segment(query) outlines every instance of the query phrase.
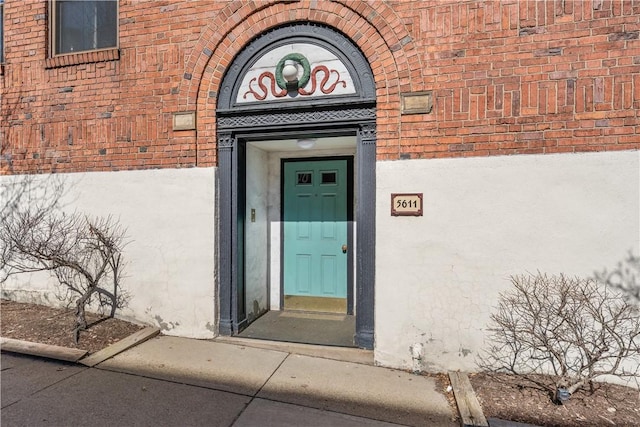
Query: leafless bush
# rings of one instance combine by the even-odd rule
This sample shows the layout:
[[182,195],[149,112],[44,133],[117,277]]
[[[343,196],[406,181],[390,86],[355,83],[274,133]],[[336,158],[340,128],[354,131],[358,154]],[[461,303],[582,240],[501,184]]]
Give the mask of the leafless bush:
[[90,219],[77,213],[66,215],[44,206],[23,210],[15,210],[6,215],[0,223],[0,262],[4,273],[0,280],[4,281],[9,276],[21,273],[47,271],[53,274],[62,286],[64,296],[75,302],[75,322],[74,337],[77,344],[80,331],[88,329],[84,309],[95,300],[101,310],[108,310],[108,317],[114,317],[117,308],[123,307],[128,297],[119,290],[123,272],[122,253],[125,237],[125,231],[111,218]]
[[[593,386],[593,380],[606,375],[620,377],[638,377],[640,362],[640,316],[637,307],[629,302],[618,292],[589,279],[573,278],[565,276],[549,276],[540,273],[536,275],[511,277],[513,288],[501,294],[497,311],[491,315],[489,347],[479,360],[480,366],[489,371],[513,373],[548,390],[556,402],[560,403],[577,390],[587,385]],[[551,378],[552,384],[544,383],[540,378]],[[549,373],[550,377],[538,375]]]

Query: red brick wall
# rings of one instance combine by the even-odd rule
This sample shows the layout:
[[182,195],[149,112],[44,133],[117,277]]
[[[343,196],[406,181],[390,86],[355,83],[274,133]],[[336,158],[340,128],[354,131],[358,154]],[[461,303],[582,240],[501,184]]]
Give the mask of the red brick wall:
[[[358,44],[372,65],[378,90],[378,160],[636,149],[640,147],[640,0],[458,1],[354,1],[350,0],[256,1],[215,2],[207,1],[120,1],[120,50],[48,59],[47,5],[39,0],[5,0],[5,60],[0,78],[2,101],[2,172],[112,170],[215,165],[215,102],[220,81],[233,56],[256,35],[281,23],[305,20],[325,23],[338,29]],[[400,115],[400,93],[433,90],[434,108],[430,114]],[[172,131],[172,112],[197,110],[197,131]]]

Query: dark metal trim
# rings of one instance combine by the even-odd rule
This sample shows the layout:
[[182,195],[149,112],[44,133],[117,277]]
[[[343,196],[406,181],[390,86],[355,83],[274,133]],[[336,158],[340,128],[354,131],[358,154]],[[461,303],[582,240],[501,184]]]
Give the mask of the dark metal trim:
[[240,114],[236,113],[232,115],[219,114],[217,125],[220,130],[241,130],[258,128],[263,129],[294,127],[298,127],[303,124],[331,123],[337,125],[357,124],[369,120],[375,120],[376,116],[376,111],[375,107],[365,107],[363,108],[330,109],[307,111],[309,110],[282,111],[284,112],[273,111],[266,113],[261,112],[250,114],[245,110]]
[[232,166],[233,137],[231,133],[219,132],[217,136],[218,148],[218,214],[219,219],[218,228],[218,249],[220,266],[218,290],[219,298],[219,334],[224,335],[231,335],[233,331],[232,302],[232,265],[234,261],[232,247],[233,235],[230,230],[232,219],[232,185],[234,172]]
[[375,219],[376,205],[375,201],[376,183],[376,129],[375,122],[364,122],[360,127],[358,134],[357,148],[358,170],[357,186],[358,196],[358,208],[356,213],[357,231],[356,239],[357,243],[356,288],[357,295],[356,302],[356,330],[355,343],[358,347],[370,349],[374,348],[375,258]]

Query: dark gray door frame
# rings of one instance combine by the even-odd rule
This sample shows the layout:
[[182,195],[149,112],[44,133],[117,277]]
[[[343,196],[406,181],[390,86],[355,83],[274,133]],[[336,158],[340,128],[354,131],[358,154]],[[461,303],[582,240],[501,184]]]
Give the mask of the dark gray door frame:
[[[357,135],[356,160],[358,166],[356,179],[357,201],[355,220],[357,224],[355,261],[356,267],[356,331],[355,342],[358,347],[372,349],[374,344],[375,250],[375,209],[376,129],[375,88],[370,67],[362,53],[344,36],[329,28],[308,23],[299,23],[276,29],[257,38],[235,58],[225,75],[218,100],[217,120],[218,170],[218,258],[219,334],[224,335],[237,334],[246,324],[243,290],[243,242],[242,227],[239,221],[244,209],[244,156],[246,140],[255,139],[280,139],[292,134],[316,137],[330,135]],[[352,96],[328,99],[322,102],[317,99],[311,101],[297,100],[290,103],[237,105],[235,101],[240,78],[261,53],[275,46],[292,41],[309,42],[321,45],[335,53],[345,64],[353,78],[357,93]]]

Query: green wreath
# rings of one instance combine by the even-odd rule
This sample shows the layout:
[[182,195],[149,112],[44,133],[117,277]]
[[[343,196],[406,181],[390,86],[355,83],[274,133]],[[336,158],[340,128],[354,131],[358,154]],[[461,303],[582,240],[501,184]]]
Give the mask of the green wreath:
[[285,65],[285,61],[291,60],[299,64],[303,67],[303,74],[299,80],[298,80],[296,89],[305,87],[308,82],[310,78],[311,70],[309,62],[306,57],[301,54],[297,53],[292,53],[283,57],[278,63],[276,67],[275,73],[276,83],[281,89],[288,90],[291,88],[287,86],[287,83],[283,76],[282,72]]

